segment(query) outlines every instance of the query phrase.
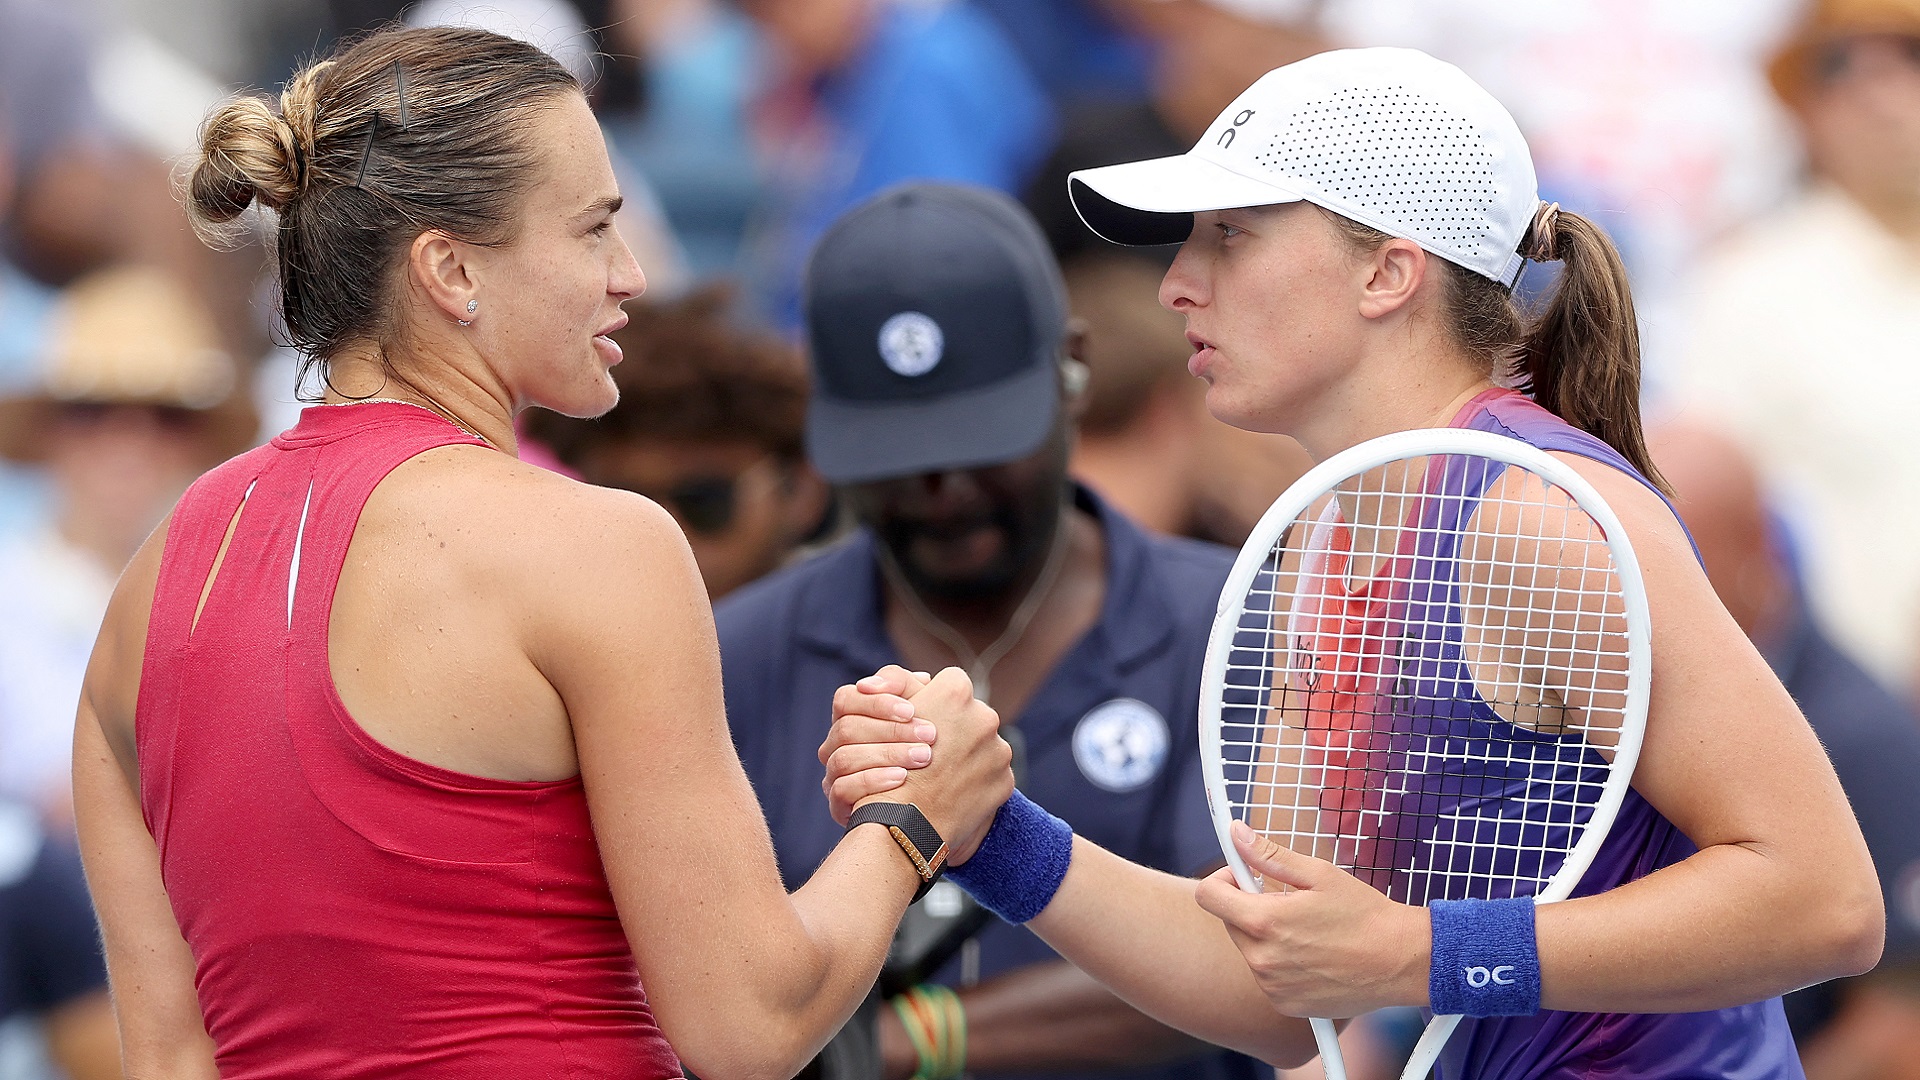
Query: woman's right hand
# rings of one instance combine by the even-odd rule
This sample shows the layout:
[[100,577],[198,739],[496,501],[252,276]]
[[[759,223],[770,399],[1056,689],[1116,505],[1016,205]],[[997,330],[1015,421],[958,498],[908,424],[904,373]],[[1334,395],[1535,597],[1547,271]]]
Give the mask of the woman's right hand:
[[[961,669],[949,668],[932,677],[891,666],[855,684],[840,687],[834,698],[834,723],[817,756],[826,768],[823,789],[835,820],[844,826],[853,809],[868,801],[913,802],[947,840],[950,864],[960,864],[970,857],[1013,788],[1010,747],[998,734],[998,714],[973,697],[971,682]],[[939,742],[938,761],[932,751]]]

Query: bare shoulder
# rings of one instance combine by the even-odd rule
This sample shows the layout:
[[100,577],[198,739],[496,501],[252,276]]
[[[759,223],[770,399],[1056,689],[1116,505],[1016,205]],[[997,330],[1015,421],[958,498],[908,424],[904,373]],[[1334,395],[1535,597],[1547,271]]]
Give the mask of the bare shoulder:
[[697,571],[686,541],[671,516],[653,502],[633,493],[589,485],[484,448],[458,444],[425,452],[396,469],[370,500],[362,518],[362,529],[394,529],[461,569],[463,578],[484,585],[501,598],[519,597],[527,610],[592,608],[617,597],[632,603],[700,587]]
[[473,540],[476,552],[491,550],[508,561],[582,554],[614,557],[624,550],[686,547],[671,516],[648,499],[628,492],[589,485],[479,446],[453,445],[428,451],[397,467],[368,503],[367,512],[381,520],[413,516],[425,524],[443,525]]
[[1704,586],[1705,576],[1699,570],[1690,539],[1673,509],[1652,489],[1636,477],[1606,463],[1577,454],[1555,452],[1551,455],[1569,466],[1592,486],[1623,525],[1636,556],[1646,569],[1660,567],[1684,573],[1690,570]]

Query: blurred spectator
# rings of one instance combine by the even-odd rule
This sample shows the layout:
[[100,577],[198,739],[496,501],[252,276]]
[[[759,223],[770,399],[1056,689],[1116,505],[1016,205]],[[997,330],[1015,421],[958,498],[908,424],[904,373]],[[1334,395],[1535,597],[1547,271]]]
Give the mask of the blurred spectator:
[[94,273],[68,289],[61,299],[46,367],[34,392],[0,401],[0,455],[44,468],[53,494],[50,521],[0,546],[0,594],[8,598],[0,626],[0,795],[31,802],[56,820],[70,816],[70,742],[82,675],[113,585],[128,559],[198,473],[249,444],[256,424],[246,396],[234,394],[235,374],[204,309],[168,278],[148,268],[120,268]]
[[1920,1063],[1920,894],[1920,792],[1920,719],[1847,656],[1824,632],[1783,552],[1765,507],[1760,478],[1750,460],[1732,440],[1706,429],[1668,422],[1649,432],[1650,451],[1676,493],[1675,504],[1692,533],[1713,586],[1733,617],[1758,647],[1802,709],[1829,754],[1859,821],[1886,893],[1887,933],[1885,952],[1875,972],[1856,980],[1820,985],[1786,996],[1786,1008],[1811,1078],[1911,1076]]
[[[253,261],[212,255],[194,239],[173,196],[163,154],[140,144],[138,131],[128,131],[129,120],[167,97],[150,85],[131,90],[123,76],[153,52],[117,48],[129,35],[120,33],[117,20],[87,17],[91,6],[55,0],[0,0],[0,139],[9,143],[15,185],[0,211],[6,256],[40,280],[58,285],[111,262],[140,261],[165,265],[219,301],[214,316],[229,346],[258,337],[249,322],[244,290],[230,287],[253,271]],[[100,101],[101,87],[117,95],[112,101]]]
[[1776,60],[1772,75],[1806,135],[1812,173],[1808,185],[1793,201],[1720,246],[1702,264],[1688,304],[1694,318],[1670,385],[1680,404],[1735,434],[1787,498],[1785,510],[1805,545],[1809,597],[1836,638],[1884,681],[1908,686],[1920,649],[1920,513],[1907,494],[1920,490],[1920,436],[1915,433],[1912,403],[1920,399],[1920,0],[1823,0]]
[[1063,107],[1094,101],[1116,102],[1138,100],[1144,95],[1155,54],[1152,41],[1117,17],[1108,0],[970,0],[1000,24],[1006,36],[1056,102]]
[[[1068,200],[1066,176],[1075,170],[1186,152],[1222,108],[1267,71],[1310,55],[1325,46],[1301,14],[1249,13],[1228,0],[1100,0],[1113,16],[1153,43],[1154,64],[1145,97],[1079,101],[1065,112],[1061,134],[1051,154],[1023,196],[1063,264],[1090,250],[1109,255],[1113,249],[1083,225]],[[1171,261],[1174,247],[1136,251],[1165,265]]]
[[[421,0],[406,7],[404,21],[411,26],[467,26],[486,30],[539,46],[566,67],[584,87],[593,88],[597,77],[599,54],[596,40],[575,0]],[[615,150],[612,157],[624,202],[616,219],[618,229],[646,273],[649,288],[657,295],[673,295],[689,284],[684,252],[666,223],[657,198],[643,174],[634,169],[626,157]],[[611,147],[617,142],[617,133],[607,129],[603,120],[603,132]]]
[[107,220],[120,217],[107,196],[116,149],[89,85],[92,38],[72,5],[46,0],[0,0],[0,134],[10,142],[17,183],[5,211],[9,254],[44,279],[59,280],[105,258],[118,243],[98,211],[108,211]]
[[749,104],[756,92],[767,49],[754,23],[725,0],[617,0],[614,27],[622,50],[636,55],[643,87],[635,111],[607,119],[614,134],[613,149],[646,175],[658,194],[667,221],[685,249],[690,271],[697,280],[733,273],[753,208],[763,196],[765,165],[748,125]]
[[1214,419],[1205,408],[1205,385],[1188,374],[1185,365],[1193,350],[1184,335],[1184,319],[1157,304],[1161,266],[1132,255],[1082,256],[1064,269],[1071,309],[1084,328],[1083,356],[1091,373],[1072,463],[1073,473],[1134,520],[1158,531],[1238,545],[1277,495],[1311,464],[1291,438],[1243,431]]
[[712,286],[673,304],[632,303],[629,324],[614,335],[626,357],[612,372],[620,389],[620,404],[597,420],[577,420],[538,410],[527,415],[527,430],[590,483],[639,492],[668,509],[686,534],[711,597],[716,599],[778,567],[821,523],[829,505],[826,485],[806,462],[802,442],[808,387],[807,371],[798,350],[779,341],[748,335],[729,326],[723,315],[730,293]]
[[[783,875],[795,882],[819,863],[841,830],[821,809],[817,747],[830,719],[816,706],[840,686],[892,662],[917,670],[967,669],[976,694],[999,711],[1019,785],[1105,848],[1173,873],[1207,872],[1220,861],[1199,781],[1195,691],[1207,627],[1231,557],[1224,549],[1149,535],[1067,476],[1068,456],[1081,385],[1059,273],[1036,228],[1009,198],[973,187],[900,185],[848,213],[823,240],[811,260],[807,334],[817,387],[805,435],[811,461],[835,483],[860,527],[842,544],[745,588],[715,607],[729,718],[744,767],[763,801]],[[887,1080],[928,1072],[944,1052],[916,1052],[897,996],[915,986],[964,1010],[964,1066],[969,1075],[1091,1080],[1202,1080],[1254,1075],[1253,1061],[1207,1047],[1138,1013],[1054,953],[1025,928],[968,912],[971,902],[954,889],[928,893],[904,918],[881,983],[896,1001],[844,1030],[835,1045],[879,1046]]]
[[[1650,379],[1656,379],[1674,359],[1671,332],[1680,316],[1673,293],[1702,244],[1781,198],[1793,183],[1794,147],[1791,129],[1758,69],[1807,0],[1560,0],[1318,0],[1322,30],[1338,44],[1412,46],[1458,65],[1509,107],[1530,143],[1543,195],[1598,218],[1619,245],[1631,271]],[[1232,0],[1239,5],[1299,8],[1303,0]]]
[[1186,147],[1199,138],[1218,112],[1266,72],[1327,48],[1316,17],[1326,0],[1104,0],[1108,6],[1145,30],[1154,39],[1157,51],[1152,83],[1155,106]]
[[[53,292],[18,269],[4,254],[0,254],[0,398],[18,392],[36,380],[36,369],[44,349],[49,317],[53,306]],[[0,457],[0,539],[23,527],[44,511],[44,493],[37,473]],[[0,134],[0,208],[10,202],[12,174],[4,136]]]
[[0,1076],[10,1080],[103,1080],[120,1077],[119,1042],[95,920],[73,843],[48,836],[29,808],[0,800]]
[[749,245],[747,268],[756,307],[778,327],[790,331],[798,327],[802,263],[815,240],[840,213],[887,186],[910,179],[950,180],[1016,193],[1032,175],[1050,146],[1054,117],[1045,93],[994,22],[966,3],[929,4],[906,0],[736,0],[761,26],[777,49],[782,70],[758,102],[758,120],[773,147],[771,174],[779,184]]
[[1085,338],[1080,353],[1090,374],[1071,465],[1072,473],[1141,525],[1166,534],[1185,534],[1196,518],[1191,478],[1199,459],[1198,431],[1206,420],[1203,384],[1186,373],[1183,361],[1192,351],[1184,336],[1183,319],[1159,306],[1154,298],[1161,275],[1156,263],[1124,255],[1085,256],[1063,267],[1070,308]]

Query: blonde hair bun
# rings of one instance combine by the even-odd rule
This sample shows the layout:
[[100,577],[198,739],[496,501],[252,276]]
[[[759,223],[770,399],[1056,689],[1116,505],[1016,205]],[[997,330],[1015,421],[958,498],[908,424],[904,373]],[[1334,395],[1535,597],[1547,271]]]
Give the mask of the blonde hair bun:
[[236,97],[217,108],[205,121],[200,132],[200,155],[193,167],[188,187],[188,210],[198,232],[209,239],[225,232],[218,227],[235,219],[256,201],[270,210],[282,211],[305,192],[316,143],[317,83],[332,61],[321,61],[302,71],[283,88],[278,115],[264,98],[251,95]]

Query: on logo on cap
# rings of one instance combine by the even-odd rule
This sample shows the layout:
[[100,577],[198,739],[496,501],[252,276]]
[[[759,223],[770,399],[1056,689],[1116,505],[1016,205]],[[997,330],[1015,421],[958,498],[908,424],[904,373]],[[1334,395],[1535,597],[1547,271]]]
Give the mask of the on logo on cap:
[[913,310],[895,314],[883,323],[878,333],[878,350],[887,367],[897,374],[907,377],[921,376],[933,370],[942,358],[944,347],[944,335],[939,325],[927,315]]

